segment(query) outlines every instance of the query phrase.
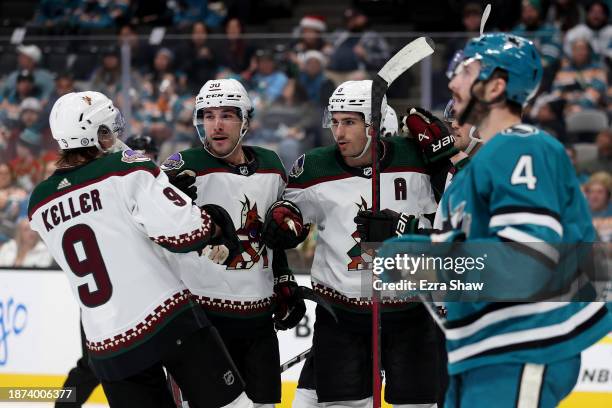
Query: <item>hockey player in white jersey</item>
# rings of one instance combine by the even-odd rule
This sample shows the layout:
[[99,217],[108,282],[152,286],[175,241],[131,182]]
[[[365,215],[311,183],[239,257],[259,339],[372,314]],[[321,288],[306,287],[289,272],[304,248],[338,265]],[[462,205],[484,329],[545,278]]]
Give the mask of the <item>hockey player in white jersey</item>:
[[[324,125],[331,128],[336,145],[315,149],[298,158],[291,171],[284,204],[280,203],[271,210],[265,222],[269,227],[263,232],[267,243],[273,247],[285,247],[296,235],[285,221],[286,217],[298,215],[303,218],[303,222],[317,224],[319,232],[311,274],[313,288],[333,306],[338,318],[338,324],[319,306],[316,311],[312,357],[305,362],[293,407],[316,407],[337,406],[364,407],[372,405],[371,292],[366,289],[371,278],[372,250],[361,243],[354,219],[358,213],[369,209],[372,203],[371,190],[371,91],[372,81],[346,81],[336,89],[330,99]],[[422,304],[382,299],[382,363],[386,379],[385,400],[397,407],[431,407],[436,405],[439,368],[437,360],[436,335],[432,321]],[[389,137],[380,140],[380,164],[381,208],[407,213],[402,225],[411,230],[420,227],[430,228],[436,207],[428,170],[436,159],[441,160],[453,153],[451,141],[441,151],[430,147],[450,135],[447,130],[433,138],[422,138],[423,146],[412,138]],[[381,108],[385,118],[386,98]]]
[[[247,133],[253,108],[247,92],[234,78],[207,81],[196,97],[194,124],[202,142],[201,146],[173,154],[161,165],[178,187],[191,194],[196,204],[214,203],[226,209],[232,218],[240,240],[240,246],[226,253],[217,247],[210,249],[210,259],[193,255],[178,259],[181,276],[220,334],[245,381],[247,395],[259,406],[271,407],[281,401],[281,389],[279,349],[275,329],[288,329],[298,324],[305,312],[304,302],[297,293],[297,284],[289,267],[283,250],[270,250],[261,241],[260,237],[266,210],[281,197],[286,185],[285,170],[278,156],[273,151],[259,147],[243,145],[243,139]],[[193,274],[193,270],[204,271],[200,274]]]
[[243,390],[243,383],[216,332],[200,309],[191,301],[189,292],[175,271],[171,269],[164,255],[166,251],[181,252],[198,251],[208,244],[229,244],[237,239],[235,230],[225,222],[229,217],[220,209],[210,211],[193,206],[187,196],[170,185],[165,174],[146,157],[131,150],[109,153],[123,129],[123,117],[107,97],[97,91],[64,94],[54,105],[50,115],[51,132],[62,151],[56,172],[36,187],[31,196],[28,210],[32,228],[39,233],[57,262],[66,273],[82,313],[82,319],[91,366],[101,382],[111,407],[173,407],[173,402],[165,383],[163,366],[171,373],[195,407],[252,406]]

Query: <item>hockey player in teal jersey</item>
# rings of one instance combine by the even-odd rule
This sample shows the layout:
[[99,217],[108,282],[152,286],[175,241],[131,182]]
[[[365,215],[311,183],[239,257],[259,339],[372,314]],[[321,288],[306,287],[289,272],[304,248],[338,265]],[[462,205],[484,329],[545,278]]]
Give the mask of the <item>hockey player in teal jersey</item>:
[[[540,57],[532,43],[521,37],[500,33],[483,35],[470,41],[464,51],[464,57],[449,85],[460,121],[477,125],[484,144],[468,165],[459,172],[444,194],[441,204],[444,233],[427,236],[407,235],[387,241],[380,253],[386,256],[397,253],[399,246],[410,253],[418,241],[449,242],[465,241],[463,248],[475,243],[503,248],[501,256],[511,257],[508,263],[487,263],[487,273],[499,282],[505,280],[507,290],[495,293],[500,299],[513,298],[514,302],[446,302],[447,318],[441,322],[446,335],[450,378],[446,407],[555,407],[570,393],[578,377],[581,352],[612,330],[612,320],[603,302],[586,301],[528,302],[551,286],[566,287],[568,265],[576,267],[576,257],[563,249],[565,244],[592,243],[596,238],[587,206],[563,146],[551,136],[535,127],[521,123],[521,112],[524,105],[537,90],[542,74]],[[440,252],[440,246],[433,245],[429,250]],[[512,242],[511,249],[501,242]],[[445,253],[452,256],[457,249]],[[447,277],[437,274],[440,281]]]

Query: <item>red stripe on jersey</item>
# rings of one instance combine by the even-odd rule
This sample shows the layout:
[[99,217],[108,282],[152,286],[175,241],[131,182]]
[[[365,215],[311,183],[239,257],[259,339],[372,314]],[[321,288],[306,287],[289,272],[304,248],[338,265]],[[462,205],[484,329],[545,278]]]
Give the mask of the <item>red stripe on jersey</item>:
[[417,173],[428,174],[426,170],[426,169],[418,167],[400,166],[392,166],[382,170],[382,173],[390,173],[409,172],[413,172]]

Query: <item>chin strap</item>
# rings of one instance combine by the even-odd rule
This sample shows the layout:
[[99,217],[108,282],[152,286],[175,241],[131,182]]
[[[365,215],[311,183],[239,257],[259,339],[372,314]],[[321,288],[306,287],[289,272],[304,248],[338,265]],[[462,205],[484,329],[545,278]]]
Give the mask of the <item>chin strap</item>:
[[469,144],[465,150],[463,152],[469,155],[482,141],[481,139],[473,135],[475,134],[477,129],[476,126],[472,126],[470,129],[468,137],[470,138],[470,140]]

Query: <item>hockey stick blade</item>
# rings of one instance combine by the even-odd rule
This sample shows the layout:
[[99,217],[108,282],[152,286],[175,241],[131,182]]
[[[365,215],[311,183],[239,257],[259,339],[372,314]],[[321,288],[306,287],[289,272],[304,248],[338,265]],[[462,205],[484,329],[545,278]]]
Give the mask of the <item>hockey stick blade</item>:
[[303,286],[299,286],[298,289],[300,295],[304,299],[312,301],[327,311],[333,318],[337,324],[338,319],[333,309],[327,301],[320,296],[315,293],[311,288]]
[[378,74],[387,84],[389,86],[403,73],[412,66],[434,52],[435,45],[432,39],[428,37],[421,37],[406,45],[389,60],[381,69]]
[[480,35],[482,36],[484,32],[485,26],[490,14],[491,10],[491,5],[490,3],[486,5],[486,6],[482,16],[481,15],[480,31]]
[[312,349],[310,348],[303,352],[284,363],[280,365],[280,371],[281,373],[298,364],[305,360],[311,355]]

